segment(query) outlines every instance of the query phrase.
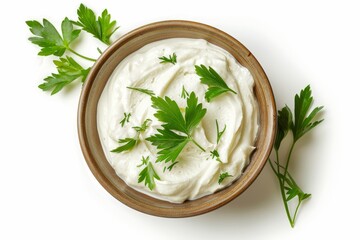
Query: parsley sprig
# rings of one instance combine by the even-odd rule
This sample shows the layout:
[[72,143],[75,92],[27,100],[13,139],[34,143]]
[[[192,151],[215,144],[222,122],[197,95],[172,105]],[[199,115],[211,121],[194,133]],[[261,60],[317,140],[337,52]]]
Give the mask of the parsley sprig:
[[203,151],[206,150],[198,144],[192,137],[192,132],[200,122],[206,113],[207,110],[203,108],[201,103],[198,103],[198,99],[193,91],[187,99],[187,105],[185,109],[185,116],[183,116],[177,103],[168,97],[163,98],[161,97],[151,97],[153,109],[154,108],[158,110],[154,115],[159,121],[163,123],[162,129],[157,129],[158,133],[147,138],[146,140],[150,141],[159,150],[156,162],[163,162],[161,161],[170,162],[168,161],[175,162],[180,153],[187,144],[187,143],[192,142]]
[[121,119],[120,124],[123,128],[126,122],[127,123],[130,121],[131,113],[125,113],[124,111],[124,116],[122,120]]
[[144,181],[145,186],[148,186],[149,189],[152,190],[155,188],[155,179],[160,180],[160,178],[154,169],[154,168],[150,160],[149,156],[145,158],[142,155],[141,164],[137,167],[145,166],[141,172],[139,174],[138,183],[140,183]]
[[74,81],[79,79],[84,82],[90,70],[90,68],[85,69],[71,57],[67,56],[64,58],[59,58],[59,60],[54,60],[53,62],[57,69],[58,73],[53,73],[49,76],[44,79],[45,82],[39,85],[39,88],[45,91],[51,91],[51,95],[55,94]]
[[183,85],[182,87],[181,98],[186,99],[188,96],[189,98],[189,94]]
[[151,90],[142,88],[130,87],[128,86],[127,88],[132,90],[140,92],[146,94],[150,96],[155,96],[155,93]]
[[221,184],[226,178],[233,177],[233,176],[228,173],[228,172],[225,172],[221,173],[218,180],[218,184]]
[[[324,120],[315,120],[318,114],[323,108],[324,106],[316,107],[309,113],[313,100],[310,85],[309,85],[299,92],[301,93],[295,95],[294,104],[294,115],[288,106],[283,107],[282,109],[278,111],[278,129],[274,145],[275,155],[275,160],[268,159],[268,161],[278,180],[282,198],[286,213],[291,226],[294,227],[297,214],[300,206],[303,201],[309,198],[312,195],[304,192],[299,186],[289,172],[288,169],[294,147],[298,140],[305,134],[322,122]],[[283,140],[290,131],[293,137],[291,145],[284,163],[280,163],[279,150]],[[295,210],[292,214],[288,203],[292,200],[295,200],[297,196],[297,204]]]
[[217,137],[217,143],[218,145],[220,141],[222,136],[224,133],[226,129],[226,125],[225,123],[224,127],[222,131],[220,131],[218,122],[216,119],[215,123],[216,122]]
[[73,25],[69,19],[65,18],[61,24],[61,29],[62,35],[57,31],[53,24],[46,19],[43,19],[43,24],[35,20],[31,21],[26,21],[26,24],[30,27],[30,31],[34,34],[34,37],[30,37],[29,39],[33,44],[38,45],[41,49],[38,55],[42,56],[46,56],[53,55],[60,57],[64,55],[65,51],[69,51],[83,58],[89,60],[94,61],[96,59],[88,58],[78,53],[70,47],[70,43],[72,43],[80,34],[81,30],[73,28]]
[[195,71],[196,73],[200,78],[201,83],[208,85],[209,88],[207,90],[205,94],[205,99],[209,102],[216,97],[224,93],[229,91],[235,94],[237,94],[235,91],[228,87],[224,80],[223,79],[212,67],[206,68],[207,67],[203,65],[197,66],[199,65],[195,65]]
[[[90,70],[90,67],[83,67],[73,58],[67,55],[63,57],[66,53],[74,54],[77,57],[82,58],[91,62],[95,62],[96,58],[91,58],[79,53],[72,47],[72,43],[78,38],[82,30],[92,34],[101,41],[109,45],[110,43],[110,36],[117,30],[116,21],[112,21],[111,18],[106,9],[102,13],[97,20],[93,11],[81,4],[78,10],[78,15],[79,21],[71,21],[69,18],[65,17],[61,24],[61,29],[60,33],[49,20],[43,19],[42,23],[35,20],[26,21],[30,31],[34,35],[28,40],[41,48],[37,55],[44,56],[54,55],[60,58],[54,61],[53,62],[58,72],[52,74],[44,79],[44,83],[40,84],[39,88],[45,91],[51,91],[51,95],[55,94],[79,78],[83,84]],[[82,28],[80,29],[76,29],[76,25]]]
[[171,56],[170,54],[169,57],[163,56],[158,58],[163,61],[160,61],[160,63],[170,63],[174,65],[177,63],[177,56],[174,52]]
[[212,159],[214,159],[219,162],[222,163],[223,163],[220,158],[220,155],[218,151],[216,150],[218,149],[213,149],[215,150],[210,151],[210,155]]
[[[216,139],[217,145],[218,145],[221,139],[221,138],[224,133],[226,129],[226,124],[224,127],[222,131],[220,131],[218,122],[216,119],[215,123],[216,121],[217,138],[217,141]],[[217,148],[219,146],[216,146],[216,148],[212,151],[210,151],[210,155],[213,160],[215,158],[218,162],[222,163],[222,160],[221,162],[219,151],[218,153]]]
[[108,45],[110,45],[110,38],[113,34],[119,27],[116,27],[116,21],[111,21],[111,16],[106,9],[102,12],[101,16],[96,17],[94,11],[87,7],[83,4],[81,4],[77,11],[78,17],[78,21],[73,21],[74,24],[81,27],[85,31],[91,34],[96,38]]
[[111,152],[118,153],[125,152],[123,151],[128,151],[132,149],[136,146],[140,139],[140,137],[139,139],[140,133],[145,132],[148,127],[148,123],[152,120],[149,119],[146,119],[142,124],[141,126],[134,126],[133,128],[136,132],[136,134],[133,138],[129,137],[121,139],[118,140],[118,143],[122,144],[122,145],[112,150],[111,151]]

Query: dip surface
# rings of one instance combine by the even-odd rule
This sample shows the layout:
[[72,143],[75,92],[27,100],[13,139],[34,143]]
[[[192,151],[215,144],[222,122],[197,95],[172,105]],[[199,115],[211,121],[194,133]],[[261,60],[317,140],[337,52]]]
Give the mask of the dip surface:
[[[180,203],[186,200],[192,200],[212,193],[227,186],[240,177],[244,168],[249,162],[250,155],[253,151],[258,129],[259,114],[258,107],[253,90],[254,81],[249,71],[238,63],[234,57],[226,51],[201,39],[174,38],[160,41],[149,44],[126,57],[117,67],[112,74],[105,87],[99,101],[97,111],[97,124],[102,146],[107,159],[119,177],[131,187],[150,196],[171,202]],[[186,99],[181,98],[183,86],[188,93],[194,92],[207,111],[205,116],[193,133],[193,137],[207,152],[202,151],[190,141],[177,158],[178,163],[170,170],[163,171],[164,167],[172,163],[156,162],[158,149],[145,139],[150,136],[156,134],[162,123],[155,119],[150,96],[140,92],[128,89],[127,86],[152,90],[158,96],[162,97],[167,96],[176,101],[180,108],[186,108]],[[209,86],[200,83],[200,78],[195,72],[195,65],[211,66],[237,94],[226,92],[215,98],[209,104],[205,99],[205,93]],[[156,186],[152,191],[142,183],[138,183],[138,178],[142,168],[137,166],[141,164],[142,156],[148,157],[161,180],[155,180]],[[151,119],[148,129],[139,135],[140,141],[132,150],[114,154],[110,151],[120,146],[118,140],[122,138],[133,137],[137,134],[132,127],[141,125],[147,119]],[[159,58],[163,56],[167,57],[175,52],[178,57],[175,65],[169,63],[161,64]],[[216,119],[220,130],[226,129],[217,145]],[[124,117],[124,113],[131,113],[129,121],[122,127],[119,123]],[[233,177],[228,177],[218,184],[220,173],[228,172]],[[211,157],[210,151],[218,150],[221,162]]]

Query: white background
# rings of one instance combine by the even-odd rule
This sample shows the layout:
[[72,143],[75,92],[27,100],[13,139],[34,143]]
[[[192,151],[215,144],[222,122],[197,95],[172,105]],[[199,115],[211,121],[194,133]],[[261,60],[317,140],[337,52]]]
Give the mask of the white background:
[[[241,41],[256,57],[264,68],[272,84],[278,107],[282,107],[285,103],[292,107],[294,94],[310,83],[312,87],[316,105],[325,105],[324,122],[300,141],[295,151],[291,171],[304,190],[313,194],[312,198],[302,206],[295,229],[290,229],[282,204],[276,180],[267,164],[260,176],[246,192],[224,207],[204,215],[183,219],[168,219],[149,216],[126,207],[105,191],[95,179],[86,165],[78,143],[76,122],[77,106],[81,88],[77,83],[72,90],[52,96],[36,88],[47,75],[54,71],[50,58],[37,56],[38,48],[29,42],[30,32],[25,24],[26,20],[47,18],[58,26],[64,17],[76,18],[76,10],[81,2],[70,0],[55,1],[21,1],[15,0],[2,3],[0,18],[1,27],[0,43],[1,49],[0,122],[1,150],[0,185],[0,239],[176,239],[324,239],[332,236],[347,239],[357,238],[360,209],[359,205],[359,125],[360,13],[355,1],[313,1],[303,0],[293,4],[288,1],[190,1],[186,0],[148,1],[82,1],[98,13],[106,7],[121,27],[115,37],[120,36],[137,27],[151,22],[172,19],[184,19],[202,22],[221,29]],[[84,54],[97,57],[96,46],[105,47],[85,34],[88,38],[85,48],[77,47]]]

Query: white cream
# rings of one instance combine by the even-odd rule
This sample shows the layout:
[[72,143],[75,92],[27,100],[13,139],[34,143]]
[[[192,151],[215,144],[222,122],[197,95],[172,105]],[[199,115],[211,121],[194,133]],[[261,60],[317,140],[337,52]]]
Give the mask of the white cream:
[[[108,161],[115,170],[118,176],[134,189],[154,197],[172,202],[180,203],[188,199],[192,200],[213,193],[218,190],[225,187],[241,176],[243,169],[249,162],[249,157],[254,148],[258,127],[258,107],[253,91],[253,79],[249,71],[238,63],[233,56],[226,51],[201,39],[186,39],[178,38],[163,40],[149,44],[128,56],[117,66],[104,89],[98,104],[97,123],[103,149]],[[205,117],[195,130],[193,135],[196,140],[207,152],[203,152],[191,142],[185,147],[177,159],[179,163],[170,171],[162,169],[170,163],[155,163],[157,156],[157,148],[144,139],[156,133],[161,124],[153,115],[155,111],[151,106],[151,101],[148,95],[128,89],[127,86],[149,89],[154,91],[157,96],[168,96],[177,102],[180,107],[186,107],[186,101],[180,97],[183,85],[189,93],[194,91],[200,101],[207,110]],[[227,85],[238,94],[227,92],[213,99],[210,103],[206,102],[204,97],[208,86],[201,83],[199,78],[196,74],[194,65],[202,65],[213,67],[225,81]],[[139,136],[141,140],[137,146],[130,151],[119,153],[110,153],[112,149],[119,147],[118,139],[135,136],[134,126],[139,126],[148,118],[152,120],[148,129]],[[138,183],[138,176],[143,167],[137,167],[141,162],[141,156],[148,156],[161,180],[155,180],[156,186],[151,192],[143,183]],[[177,56],[177,64],[160,64],[159,56],[168,56],[175,52]],[[217,146],[216,142],[217,134],[215,120],[218,120],[220,131],[226,126],[226,130]],[[210,153],[216,146],[220,155],[221,163],[210,157]],[[124,116],[124,112],[131,113],[130,121],[122,127],[119,123]],[[225,172],[233,176],[225,179],[222,183],[218,184],[219,174]]]

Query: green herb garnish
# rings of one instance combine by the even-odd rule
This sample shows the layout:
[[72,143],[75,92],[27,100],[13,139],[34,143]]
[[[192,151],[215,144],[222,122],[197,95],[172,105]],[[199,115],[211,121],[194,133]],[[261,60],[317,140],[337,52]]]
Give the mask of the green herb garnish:
[[[61,57],[67,50],[81,56],[83,55],[78,54],[70,47],[70,43],[72,43],[80,34],[81,30],[73,29],[73,25],[69,19],[65,18],[62,22],[61,27],[62,37],[56,29],[53,24],[48,21],[47,19],[43,19],[43,25],[37,21],[26,21],[26,24],[30,27],[30,31],[36,36],[28,38],[32,43],[38,45],[41,49],[38,55],[42,56],[46,56],[53,55]],[[94,61],[96,59],[90,59]]]
[[78,17],[78,21],[73,21],[74,24],[81,27],[85,31],[91,34],[96,38],[108,45],[110,45],[110,38],[112,35],[119,27],[116,27],[116,21],[111,21],[111,16],[108,12],[107,9],[103,10],[102,15],[97,18],[93,10],[81,4],[77,11]]
[[132,87],[126,87],[129,89],[133,90],[146,94],[150,96],[155,96],[155,94],[152,90],[140,88]]
[[182,89],[181,98],[185,99],[190,96],[189,95],[189,94],[186,90],[184,86],[182,86]]
[[222,78],[212,67],[206,68],[207,67],[203,65],[197,66],[199,65],[195,65],[195,69],[196,73],[200,78],[201,83],[208,85],[209,89],[208,87],[206,94],[205,92],[205,99],[209,102],[214,98],[220,95],[221,94],[229,91],[235,94],[237,94],[234,90],[230,89]]
[[124,111],[124,117],[120,122],[120,123],[123,128],[126,122],[127,124],[130,120],[131,113],[125,113]]
[[39,85],[39,88],[45,91],[52,91],[51,95],[55,94],[74,81],[79,79],[84,82],[90,70],[90,68],[85,69],[72,58],[73,57],[66,56],[66,58],[59,58],[59,60],[55,60],[53,61],[59,73],[53,73],[49,76],[44,79],[45,82]]
[[142,155],[142,163],[137,167],[145,166],[145,167],[139,174],[138,183],[142,183],[140,182],[144,181],[146,187],[147,185],[150,190],[153,190],[155,186],[155,179],[160,180],[160,178],[154,169],[152,164],[149,160],[149,156],[145,158]]
[[172,162],[169,166],[164,166],[163,168],[163,172],[167,171],[165,170],[171,171],[175,165],[179,163],[179,161],[174,161],[176,162]]
[[[300,206],[303,201],[312,195],[304,192],[299,186],[289,172],[288,169],[295,143],[305,134],[322,122],[324,120],[314,121],[314,120],[317,115],[323,108],[322,106],[313,109],[310,114],[308,114],[314,98],[311,95],[311,90],[309,85],[298,94],[295,95],[294,108],[294,115],[287,105],[278,112],[278,127],[277,134],[274,146],[275,154],[275,161],[269,160],[270,165],[278,180],[282,198],[286,213],[291,226],[294,227],[297,214]],[[288,132],[292,132],[292,142],[284,164],[280,163],[279,150],[282,140],[287,136]],[[292,215],[289,206],[289,202],[295,198],[297,196],[297,204],[294,212]]]
[[[158,129],[158,134],[153,135],[146,139],[159,149],[157,162],[163,161],[167,162],[171,161],[174,162],[182,150],[188,142],[192,142],[203,151],[205,151],[193,138],[191,135],[196,126],[198,125],[206,113],[206,109],[203,108],[201,103],[198,104],[198,99],[193,91],[187,99],[187,106],[185,110],[185,118],[182,114],[179,107],[176,102],[168,97],[163,98],[159,97],[152,97],[152,107],[158,110],[154,115],[159,121],[163,122],[162,129]],[[175,131],[179,132],[183,135],[173,132]]]
[[171,56],[170,54],[168,58],[164,56],[158,58],[163,61],[160,61],[160,63],[170,63],[174,65],[177,63],[177,57],[175,53],[174,52]]
[[234,177],[227,172],[223,172],[225,173],[221,173],[218,180],[218,184],[221,184],[225,179],[229,177]]
[[[216,121],[217,138],[217,144],[219,144],[220,140],[226,129],[226,124],[221,132],[219,129],[219,127],[217,119]],[[217,145],[216,148],[212,151],[210,151],[210,155],[212,159],[217,159],[215,160],[221,163],[223,163],[220,158],[220,156],[217,150]]]
[[174,166],[180,162],[176,161],[174,162],[166,168],[169,170],[170,172]]
[[223,163],[220,158],[220,156],[217,150],[216,149],[212,151],[210,151],[210,155],[212,159],[217,159],[215,160],[221,163]]
[[[85,56],[79,53],[71,46],[78,37],[82,30],[87,31],[91,33],[105,43],[110,44],[109,38],[117,28],[115,26],[116,22],[110,20],[110,16],[105,9],[97,21],[93,11],[81,4],[78,10],[79,21],[72,21],[65,17],[61,24],[61,31],[59,32],[49,20],[43,19],[42,23],[35,20],[27,21],[26,22],[33,36],[29,38],[32,43],[39,46],[40,48],[38,55],[43,56],[53,55],[58,57],[62,57],[66,53],[72,54],[92,62],[96,62],[96,59]],[[71,83],[78,79],[84,82],[90,70],[90,68],[83,67],[70,56],[66,56],[57,60],[53,61],[57,69],[58,73],[53,73],[44,79],[44,83],[39,85],[39,88],[45,91],[51,91],[52,95],[58,92]],[[74,25],[79,25],[82,29],[75,29]],[[101,53],[101,49],[97,48],[100,53]]]
[[[116,153],[120,153],[124,151],[128,151],[132,149],[136,146],[139,141],[139,136],[141,132],[145,132],[148,127],[147,123],[151,121],[150,119],[146,119],[142,124],[141,126],[136,126],[132,128],[136,131],[136,133],[135,137],[131,138],[130,137],[122,139],[120,139],[119,138],[118,143],[124,144],[118,147],[110,151]],[[127,116],[130,116],[130,112],[129,115]]]
[[132,149],[137,143],[138,139],[136,138],[123,138],[125,139],[120,139],[119,138],[118,143],[124,144],[119,147],[112,150],[110,151],[116,153],[120,153],[124,151],[128,151]]
[[216,119],[216,123],[217,137],[217,145],[220,141],[220,140],[226,129],[226,124],[221,132],[219,129],[218,121]]
[[146,119],[142,124],[141,126],[136,126],[132,128],[135,130],[137,131],[135,132],[145,132],[148,127],[148,123],[151,122],[151,119]]

